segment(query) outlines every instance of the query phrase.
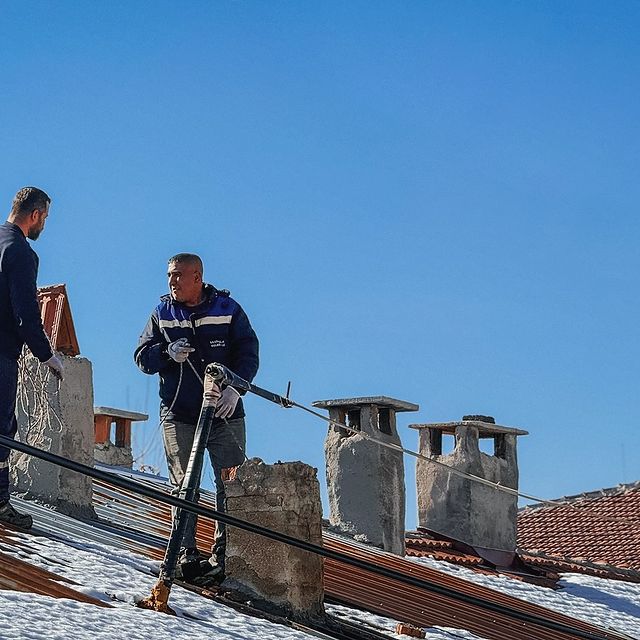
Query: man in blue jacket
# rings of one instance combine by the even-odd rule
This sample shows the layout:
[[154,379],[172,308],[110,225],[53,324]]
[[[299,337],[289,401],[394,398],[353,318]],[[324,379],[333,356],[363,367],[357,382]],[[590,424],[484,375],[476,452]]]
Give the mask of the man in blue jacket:
[[[160,413],[167,464],[174,493],[178,493],[186,471],[202,402],[204,371],[207,364],[217,361],[251,382],[259,369],[258,340],[243,309],[227,292],[204,283],[202,260],[195,254],[181,253],[171,258],[168,264],[168,282],[170,293],[161,297],[161,302],[153,311],[141,336],[134,357],[139,368],[146,374],[159,374],[161,404]],[[207,446],[215,478],[217,509],[225,510],[224,470],[240,465],[245,459],[245,415],[240,394],[231,387],[225,387],[220,397]],[[225,525],[218,522],[212,554],[208,561],[200,566],[200,576],[193,581],[203,585],[221,580],[224,575],[224,556],[226,544]],[[189,566],[192,574],[198,558],[195,537],[196,519],[194,515],[189,521],[180,560],[185,577]]]
[[[27,239],[36,240],[44,228],[49,211],[50,197],[43,191],[34,187],[25,187],[16,193],[7,222],[0,226],[0,434],[14,439],[17,428],[15,413],[18,375],[18,359],[25,343],[35,357],[49,366],[53,374],[61,380],[63,366],[59,357],[53,353],[49,340],[44,331],[37,296],[36,281],[39,262],[37,254],[31,249]],[[33,525],[31,516],[17,512],[9,501],[9,448],[0,447],[0,521],[22,529],[29,529]]]

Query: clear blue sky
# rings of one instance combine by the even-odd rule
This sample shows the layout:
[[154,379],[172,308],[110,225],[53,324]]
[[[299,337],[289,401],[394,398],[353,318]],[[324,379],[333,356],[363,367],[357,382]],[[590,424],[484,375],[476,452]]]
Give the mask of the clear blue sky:
[[[521,489],[547,498],[640,480],[639,383],[640,376],[639,305],[640,5],[637,1],[553,2],[0,2],[0,197],[7,212],[16,189],[31,183],[50,191],[54,202],[45,232],[35,246],[41,258],[40,285],[66,282],[82,353],[94,363],[95,403],[149,412],[152,420],[136,434],[136,452],[153,465],[161,459],[157,431],[157,380],[139,373],[131,358],[138,336],[165,286],[166,258],[188,250],[204,257],[206,280],[231,290],[247,311],[261,340],[262,366],[255,383],[283,393],[290,378],[297,401],[382,394],[421,404],[420,413],[399,416],[403,445],[415,449],[418,439],[408,423],[455,420],[468,413],[494,414],[498,422],[531,431],[520,443]],[[249,454],[272,461],[301,459],[323,470],[324,423],[253,397],[247,401]],[[414,460],[407,458],[408,528],[415,525]]]

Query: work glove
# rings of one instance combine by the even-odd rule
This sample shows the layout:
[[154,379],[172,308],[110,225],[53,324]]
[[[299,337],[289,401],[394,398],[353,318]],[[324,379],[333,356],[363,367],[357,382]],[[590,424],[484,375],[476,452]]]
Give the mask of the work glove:
[[233,414],[237,405],[240,395],[236,389],[228,385],[222,392],[217,404],[217,409],[215,413],[215,417],[226,418]]
[[63,372],[64,366],[62,361],[59,356],[54,353],[51,358],[43,363],[48,366],[52,374],[61,382],[63,378]]
[[187,338],[181,338],[173,342],[171,342],[167,348],[168,355],[177,363],[182,363],[186,361],[191,352],[195,351],[195,349],[189,345]]

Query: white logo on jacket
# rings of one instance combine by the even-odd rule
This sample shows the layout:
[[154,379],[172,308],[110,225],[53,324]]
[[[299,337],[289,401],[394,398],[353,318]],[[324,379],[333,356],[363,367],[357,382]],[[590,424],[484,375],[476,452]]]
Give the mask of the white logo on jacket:
[[217,339],[215,340],[210,340],[210,347],[213,348],[222,348],[226,347],[226,340]]

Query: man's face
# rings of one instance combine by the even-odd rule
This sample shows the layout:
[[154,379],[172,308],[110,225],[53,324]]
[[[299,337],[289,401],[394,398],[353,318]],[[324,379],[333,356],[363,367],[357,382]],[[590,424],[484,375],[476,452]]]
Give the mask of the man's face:
[[31,213],[31,222],[32,222],[27,235],[30,240],[37,240],[45,226],[46,219],[48,216],[48,211],[49,207],[47,206],[46,208],[36,209]]
[[168,284],[171,295],[174,300],[188,305],[197,305],[200,301],[202,290],[202,277],[200,272],[194,265],[187,263],[179,263],[173,262],[168,264]]

